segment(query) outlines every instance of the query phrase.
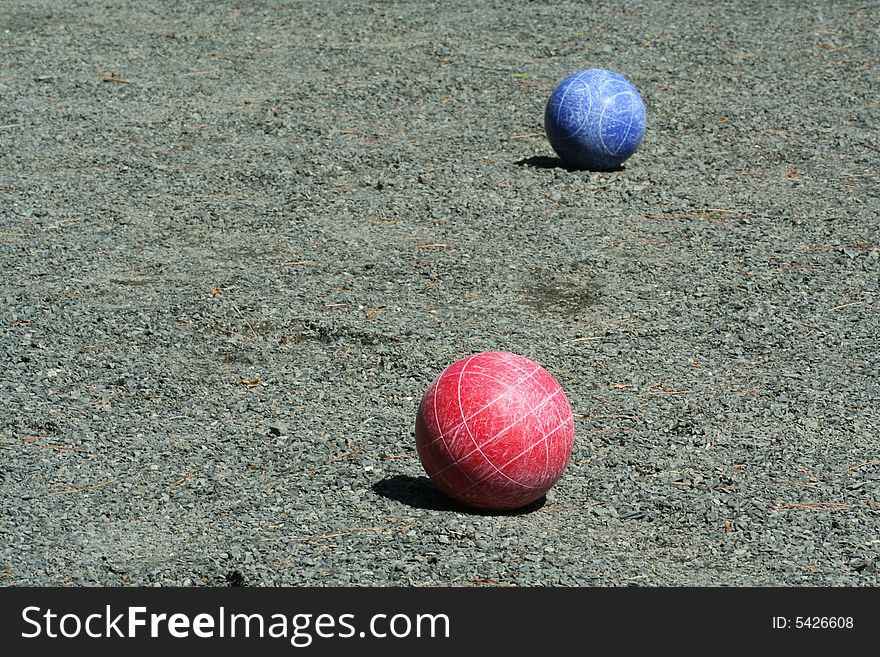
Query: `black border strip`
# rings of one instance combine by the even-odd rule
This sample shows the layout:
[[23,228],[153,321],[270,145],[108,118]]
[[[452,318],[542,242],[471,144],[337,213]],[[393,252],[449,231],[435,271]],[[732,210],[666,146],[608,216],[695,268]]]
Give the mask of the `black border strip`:
[[[217,655],[253,647],[259,655],[294,654],[347,654],[365,649],[381,651],[383,655],[446,655],[452,650],[495,654],[506,651],[516,655],[562,650],[571,645],[587,653],[614,647],[618,649],[668,650],[674,654],[704,654],[718,650],[760,647],[826,646],[838,651],[874,638],[880,598],[877,588],[504,588],[9,588],[0,590],[0,644],[13,655],[58,654],[58,649],[83,648],[91,656],[163,652],[162,657],[205,650]],[[315,640],[297,649],[286,638],[190,638],[175,639],[166,633],[152,639],[143,632],[136,638],[45,638],[22,639],[22,633],[34,633],[35,624],[23,620],[23,609],[33,607],[28,616],[43,623],[40,615],[50,608],[58,617],[72,612],[82,619],[93,612],[105,615],[109,604],[112,617],[133,607],[146,607],[146,613],[185,613],[191,618],[203,614],[263,614],[268,624],[276,613],[290,618],[301,613],[300,621],[312,624],[303,630]],[[414,619],[420,614],[443,614],[449,618],[450,637],[429,638],[359,637],[375,614],[386,614],[382,621],[400,613]],[[337,632],[354,635],[350,638],[323,638],[314,635],[314,621],[322,613],[344,618],[353,629],[335,625]],[[852,627],[830,628],[822,619],[852,619]],[[326,616],[323,634],[334,632]],[[97,634],[104,621],[95,619],[93,628]],[[125,619],[116,626],[125,628]]]

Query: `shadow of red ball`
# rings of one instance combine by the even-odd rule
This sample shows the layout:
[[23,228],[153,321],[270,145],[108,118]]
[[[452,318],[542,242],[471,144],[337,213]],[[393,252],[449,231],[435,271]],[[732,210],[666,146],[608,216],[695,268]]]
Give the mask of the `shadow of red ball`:
[[525,357],[505,352],[483,352],[464,358],[447,367],[431,384],[423,396],[416,418],[415,433],[417,450],[424,469],[436,486],[451,498],[476,508],[500,510],[517,509],[538,500],[558,481],[571,456],[574,438],[574,422],[570,404],[558,382],[542,367]]

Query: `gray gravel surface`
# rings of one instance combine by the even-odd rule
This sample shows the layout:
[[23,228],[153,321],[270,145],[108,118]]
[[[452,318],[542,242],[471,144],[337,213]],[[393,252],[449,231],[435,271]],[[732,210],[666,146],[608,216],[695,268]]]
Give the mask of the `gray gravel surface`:
[[[875,2],[373,2],[3,0],[0,11],[0,583],[8,585],[755,585],[876,586],[880,577],[880,365],[878,79],[880,6]],[[561,382],[575,410],[577,437],[572,463],[542,503],[515,514],[477,514],[446,501],[426,479],[414,450],[413,423],[420,395],[442,368],[466,354],[505,349],[537,360]],[[543,107],[554,86],[569,73],[591,67],[614,69],[639,87],[648,110],[647,138],[622,171],[601,173],[563,169],[542,133]]]

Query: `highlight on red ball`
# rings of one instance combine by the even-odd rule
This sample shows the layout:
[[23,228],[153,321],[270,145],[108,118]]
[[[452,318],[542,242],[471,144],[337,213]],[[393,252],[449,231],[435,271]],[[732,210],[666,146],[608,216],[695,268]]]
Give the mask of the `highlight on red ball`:
[[549,372],[528,358],[507,352],[483,352],[466,357],[447,367],[430,385],[421,400],[416,419],[415,436],[418,455],[427,474],[438,488],[453,499],[473,507],[495,510],[511,510],[523,507],[541,498],[558,480],[570,459],[574,440],[574,424],[571,406],[562,388]]

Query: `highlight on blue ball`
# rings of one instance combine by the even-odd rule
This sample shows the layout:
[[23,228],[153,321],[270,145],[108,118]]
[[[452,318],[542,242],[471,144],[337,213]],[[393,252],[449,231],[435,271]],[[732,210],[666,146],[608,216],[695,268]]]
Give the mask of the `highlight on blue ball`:
[[619,168],[638,148],[644,138],[646,119],[645,107],[639,92],[627,79],[617,73],[600,69],[588,69],[568,76],[552,92],[545,109],[545,131],[550,144],[566,165],[576,168],[594,170],[613,170]]

